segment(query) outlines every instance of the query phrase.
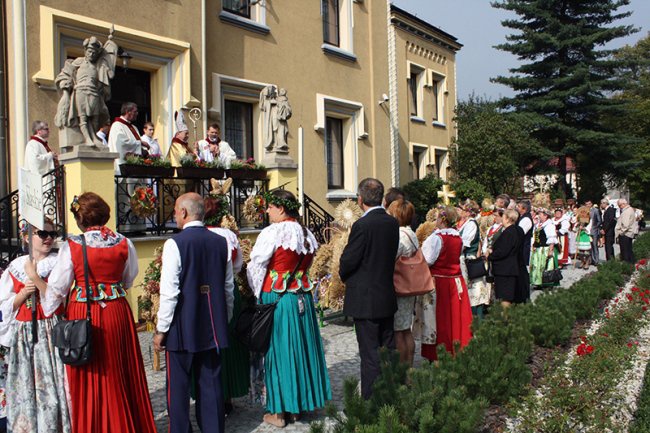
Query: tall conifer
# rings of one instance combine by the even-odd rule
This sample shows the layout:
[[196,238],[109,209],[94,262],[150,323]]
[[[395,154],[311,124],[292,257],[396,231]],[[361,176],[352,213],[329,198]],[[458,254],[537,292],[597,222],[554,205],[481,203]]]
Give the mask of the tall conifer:
[[627,158],[619,152],[628,139],[607,129],[602,122],[604,115],[615,115],[621,108],[621,101],[610,97],[612,93],[621,90],[625,84],[614,73],[616,64],[611,51],[602,47],[609,42],[637,31],[630,25],[614,25],[620,19],[629,16],[632,12],[618,12],[619,8],[629,4],[629,0],[502,0],[491,3],[495,7],[513,12],[519,17],[502,21],[502,25],[516,31],[506,37],[507,42],[495,47],[516,55],[520,61],[520,66],[510,69],[510,75],[493,78],[493,82],[504,84],[516,91],[516,95],[503,101],[505,105],[531,118],[534,126],[532,134],[559,159],[558,167],[560,187],[569,195],[566,183],[566,157],[573,157],[578,163],[578,175],[583,177],[581,183],[593,185],[593,181],[622,170]]

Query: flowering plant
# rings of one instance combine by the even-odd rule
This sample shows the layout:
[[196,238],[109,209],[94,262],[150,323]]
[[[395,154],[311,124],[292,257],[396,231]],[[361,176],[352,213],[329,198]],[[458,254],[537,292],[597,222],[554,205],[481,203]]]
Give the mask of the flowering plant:
[[255,159],[252,157],[250,157],[245,160],[238,159],[231,162],[230,168],[233,169],[256,170],[265,170],[266,168],[264,165],[256,163]]
[[137,186],[130,198],[131,209],[136,216],[143,218],[148,218],[157,212],[157,199],[152,188],[148,186]]
[[587,344],[587,340],[585,335],[580,337],[581,341],[581,344],[577,347],[576,351],[578,356],[584,356],[593,353],[594,349],[594,346]]
[[168,168],[171,167],[171,163],[160,155],[151,155],[147,157],[143,157],[132,153],[126,153],[125,158],[126,164],[135,165],[149,166],[158,167],[164,167]]

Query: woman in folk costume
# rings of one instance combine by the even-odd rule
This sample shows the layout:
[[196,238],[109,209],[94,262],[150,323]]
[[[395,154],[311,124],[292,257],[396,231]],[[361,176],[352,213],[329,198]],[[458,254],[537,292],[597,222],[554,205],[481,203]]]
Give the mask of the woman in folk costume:
[[570,224],[569,228],[568,239],[568,249],[570,257],[575,255],[577,250],[577,232],[578,226],[577,221],[575,201],[574,199],[567,199],[567,210],[565,211],[565,215]]
[[[221,351],[222,363],[222,383],[226,405],[226,415],[233,410],[231,399],[248,395],[250,368],[250,355],[248,350],[234,335],[234,326],[242,308],[242,295],[235,285],[233,316],[229,325],[229,346]],[[228,178],[222,185],[218,180],[212,179],[213,190],[210,192],[210,196],[204,199],[205,207],[204,223],[209,230],[225,238],[231,255],[231,260],[233,267],[233,274],[239,273],[243,264],[243,259],[238,236],[233,230],[221,226],[223,219],[229,212],[229,203],[225,195],[229,190],[232,180]]]
[[552,286],[557,285],[560,283],[543,284],[542,277],[544,271],[556,269],[558,267],[556,247],[558,240],[555,226],[551,218],[551,211],[545,208],[541,208],[536,210],[540,221],[536,225],[534,231],[534,238],[530,266],[530,272],[531,286]]
[[490,300],[490,295],[489,286],[486,284],[484,276],[470,280],[467,273],[466,261],[478,258],[480,255],[480,248],[481,239],[479,227],[476,216],[479,211],[478,204],[472,200],[467,200],[465,204],[461,207],[461,217],[457,224],[457,228],[463,241],[463,247],[461,259],[461,267],[463,276],[467,284],[472,313],[480,318],[483,317],[485,306],[489,304]]
[[133,315],[125,296],[138,272],[137,256],[133,244],[121,234],[114,233],[105,226],[110,216],[110,206],[95,193],[88,192],[76,197],[71,204],[71,210],[82,235],[71,237],[61,247],[57,261],[46,284],[35,272],[33,265],[26,267],[27,274],[40,290],[44,314],[51,314],[70,295],[66,313],[68,320],[85,319],[88,301],[85,286],[82,236],[85,240],[91,289],[92,343],[92,357],[89,363],[79,366],[66,366],[71,403],[72,432],[77,433],[155,433],[155,428],[139,342],[135,330]]
[[188,154],[196,159],[198,158],[195,150],[190,145],[188,141],[189,137],[189,129],[186,123],[182,110],[175,112],[176,133],[173,138],[166,158],[169,159],[172,167],[181,167],[182,165],[181,160]]
[[559,249],[558,264],[562,267],[567,265],[571,262],[569,250],[569,242],[570,222],[562,208],[557,208],[554,212],[553,222],[555,226],[558,237],[558,242]]
[[[461,348],[467,345],[472,337],[471,330],[472,315],[468,293],[467,286],[461,272],[460,259],[463,242],[459,232],[453,228],[457,220],[457,214],[455,209],[448,206],[439,211],[437,222],[437,229],[422,243],[422,252],[430,268],[431,275],[435,280],[436,294],[434,307],[428,306],[423,311],[424,316],[416,318],[417,332],[421,339],[421,355],[430,361],[437,360],[436,346],[443,343],[448,352],[454,353],[454,343],[458,342]],[[431,318],[435,314],[434,327]]]
[[[269,349],[264,360],[266,393],[266,413],[263,421],[282,428],[286,425],[285,414],[291,422],[302,414],[324,406],[325,402],[331,398],[331,390],[312,293],[313,286],[307,272],[318,245],[312,233],[298,222],[300,205],[292,193],[285,190],[276,190],[266,196],[268,207],[267,211],[271,224],[260,233],[252,250],[247,270],[248,280],[256,295],[264,305],[278,301],[274,314],[273,330]],[[293,272],[295,279],[286,284]]]
[[[52,340],[52,329],[59,321],[64,309],[60,301],[53,305],[53,314],[44,314],[36,288],[25,272],[25,264],[30,261],[28,256],[21,256],[11,262],[0,279],[0,309],[2,320],[0,324],[0,345],[10,348],[7,358],[8,367],[6,379],[6,404],[8,431],[18,432],[59,433],[66,433],[71,431],[69,411],[66,394],[65,373],[65,366],[54,351]],[[46,280],[55,265],[57,258],[56,253],[51,252],[55,240],[58,235],[52,223],[47,222],[42,230],[33,229],[31,239],[26,239],[31,245],[33,258],[39,275]],[[36,302],[37,340],[33,341],[31,301],[34,293]]]

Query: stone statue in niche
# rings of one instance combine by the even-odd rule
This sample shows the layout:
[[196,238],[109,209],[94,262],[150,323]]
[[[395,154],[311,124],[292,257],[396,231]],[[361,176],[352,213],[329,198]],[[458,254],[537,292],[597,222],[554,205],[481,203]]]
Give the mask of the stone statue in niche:
[[291,107],[288,100],[286,89],[279,89],[274,85],[269,85],[262,89],[260,94],[259,107],[263,117],[263,141],[265,149],[269,152],[288,153],[288,120],[292,114]]
[[118,50],[118,46],[113,40],[113,29],[104,45],[93,35],[83,41],[84,57],[79,57],[73,60],[67,60],[61,71],[55,79],[55,83],[61,94],[54,123],[60,129],[60,147],[66,147],[77,145],[100,146],[101,142],[96,133],[100,127],[110,121],[110,115],[105,102],[110,99],[111,91],[110,83],[115,73],[115,68]]

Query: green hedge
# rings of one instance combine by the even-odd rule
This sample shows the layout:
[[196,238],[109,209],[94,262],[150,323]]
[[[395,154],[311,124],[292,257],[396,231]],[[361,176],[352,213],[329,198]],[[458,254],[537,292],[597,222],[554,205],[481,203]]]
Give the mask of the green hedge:
[[650,231],[646,231],[637,237],[633,244],[633,251],[636,259],[646,258],[650,257]]
[[311,433],[323,433],[329,431],[337,433],[439,432],[474,433],[488,404],[502,404],[522,395],[532,378],[528,363],[534,344],[545,347],[551,347],[568,342],[576,319],[590,319],[597,313],[601,300],[612,298],[634,269],[631,265],[616,261],[600,264],[598,272],[575,283],[568,289],[560,289],[543,294],[534,303],[515,305],[504,311],[497,305],[491,308],[491,313],[482,322],[474,324],[474,338],[454,359],[440,346],[438,366],[424,362],[421,367],[408,370],[400,364],[397,354],[382,353],[382,373],[375,385],[375,393],[369,401],[364,401],[356,392],[356,381],[347,382],[344,400],[346,417],[341,417],[333,406],[327,413],[336,420],[333,430],[328,430],[323,423],[313,423]]

